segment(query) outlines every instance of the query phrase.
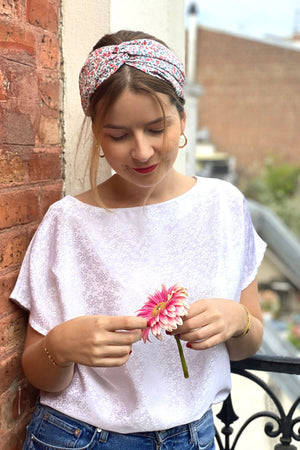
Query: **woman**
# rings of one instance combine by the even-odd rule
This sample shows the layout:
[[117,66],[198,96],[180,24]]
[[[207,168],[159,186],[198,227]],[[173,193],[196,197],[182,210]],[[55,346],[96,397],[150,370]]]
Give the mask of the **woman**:
[[[257,293],[256,273],[266,246],[254,231],[244,197],[235,187],[223,181],[185,176],[175,170],[174,165],[178,152],[186,143],[182,64],[164,43],[145,33],[123,31],[103,37],[94,47],[80,73],[80,91],[83,108],[91,124],[94,138],[91,159],[91,190],[76,197],[67,196],[50,207],[29,247],[16,285],[11,297],[31,312],[22,362],[25,373],[30,382],[41,390],[41,397],[29,426],[24,449],[80,448],[89,449],[214,449],[214,427],[210,406],[225,399],[231,388],[229,359],[243,359],[256,352],[261,343],[263,328]],[[166,306],[162,301],[149,316],[138,313],[149,296],[163,285],[168,288],[178,283],[188,292],[189,310],[161,341],[153,339],[145,345],[140,338],[147,336],[152,319]],[[96,178],[99,162],[103,156],[115,173],[106,181],[97,186]],[[190,378],[183,378],[173,334],[186,346],[184,351]]]

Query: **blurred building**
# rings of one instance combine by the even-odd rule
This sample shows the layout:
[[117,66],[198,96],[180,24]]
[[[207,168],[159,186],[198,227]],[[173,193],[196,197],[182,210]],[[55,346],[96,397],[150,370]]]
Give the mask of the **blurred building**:
[[273,38],[260,40],[202,27],[198,27],[197,40],[197,82],[203,86],[204,93],[199,100],[198,113],[198,130],[206,130],[210,137],[210,141],[218,151],[236,159],[238,169],[243,170],[260,165],[269,154],[278,154],[285,160],[300,165],[300,134],[298,125],[300,114],[300,48],[295,45],[296,40],[286,41],[278,41]]

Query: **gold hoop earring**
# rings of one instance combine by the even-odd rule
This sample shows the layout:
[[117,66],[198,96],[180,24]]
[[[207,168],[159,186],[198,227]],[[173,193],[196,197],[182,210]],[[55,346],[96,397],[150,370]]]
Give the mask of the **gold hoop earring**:
[[183,132],[182,134],[183,135],[179,136],[184,138],[184,142],[183,144],[178,146],[178,148],[182,149],[183,148],[186,146],[188,141],[186,136]]
[[99,156],[100,158],[104,158],[106,156],[103,154],[105,153],[101,154],[101,148],[100,146],[99,152]]

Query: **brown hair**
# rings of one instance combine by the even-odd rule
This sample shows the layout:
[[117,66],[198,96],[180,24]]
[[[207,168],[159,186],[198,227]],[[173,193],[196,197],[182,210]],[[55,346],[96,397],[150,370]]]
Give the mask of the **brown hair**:
[[[87,116],[91,117],[93,124],[93,140],[90,159],[90,180],[92,191],[96,201],[99,206],[104,206],[99,196],[97,186],[97,177],[99,162],[99,148],[101,145],[101,140],[104,118],[108,110],[120,96],[126,88],[133,92],[145,93],[153,97],[159,103],[165,123],[165,114],[163,106],[157,92],[167,95],[171,103],[175,105],[180,115],[184,113],[184,100],[179,98],[172,84],[166,81],[147,74],[133,67],[124,65],[119,69],[99,86],[91,98],[87,112]],[[104,46],[117,45],[123,42],[138,39],[151,39],[156,41],[167,47],[164,42],[145,32],[122,30],[116,33],[104,35],[93,48],[93,51]],[[163,140],[163,148],[165,148],[165,134]],[[96,107],[101,101],[101,108]]]

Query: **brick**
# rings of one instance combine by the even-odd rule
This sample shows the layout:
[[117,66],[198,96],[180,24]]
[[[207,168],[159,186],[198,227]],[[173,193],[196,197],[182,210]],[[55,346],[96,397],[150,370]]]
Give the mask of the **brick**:
[[61,107],[61,84],[59,80],[55,79],[45,76],[44,77],[40,76],[39,79],[39,91],[43,104],[49,108],[53,110],[59,110]]
[[61,152],[60,148],[57,148],[56,151],[39,151],[39,149],[35,149],[35,152],[31,154],[30,158],[28,162],[28,170],[29,180],[32,182],[48,180],[53,180],[61,178],[62,169]]
[[[5,436],[6,432],[12,432],[18,423],[22,427],[28,423],[29,419],[29,415],[32,411],[35,402],[37,397],[37,392],[25,379],[19,383],[14,382],[10,387],[0,398],[0,432]],[[1,435],[1,445],[3,443]],[[22,438],[24,436],[22,432]]]
[[2,152],[0,149],[0,184],[6,185],[23,182],[25,175],[25,166],[24,162],[20,156],[15,154],[11,151]]
[[38,192],[35,190],[19,190],[0,193],[0,229],[8,228],[13,226],[36,221],[39,219],[39,201]]
[[263,163],[266,157],[272,153],[280,155],[281,160],[288,160],[296,164],[300,164],[300,137],[297,119],[300,114],[300,52],[282,45],[270,44],[229,34],[203,28],[199,28],[197,51],[198,68],[197,81],[204,87],[204,94],[199,100],[198,129],[207,128],[210,132],[211,140],[219,151],[224,152],[236,157],[239,171],[242,167],[248,170],[256,162],[258,167]]
[[0,48],[2,56],[10,57],[9,58],[20,63],[30,64],[34,64],[34,57],[36,53],[35,48],[35,37],[33,33],[29,30],[24,28],[23,24],[14,24],[10,21],[6,22],[1,20],[0,35]]
[[58,30],[58,10],[57,6],[47,0],[27,0],[27,20],[32,24],[43,28],[50,31],[55,32]]
[[0,65],[1,69],[0,74],[0,100],[3,110],[27,115],[33,128],[32,134],[35,134],[38,122],[38,118],[40,114],[40,99],[38,85],[38,75],[32,66],[17,63],[8,59],[0,57]]
[[45,213],[46,213],[51,204],[61,199],[62,197],[63,184],[61,180],[54,185],[48,186],[43,187],[41,193],[41,213],[43,217]]
[[38,134],[40,141],[41,144],[48,145],[58,145],[60,142],[60,131],[58,119],[56,118],[44,116],[42,115],[40,118],[40,122],[39,127]]
[[19,16],[20,8],[20,4],[19,0],[2,0],[0,6],[0,14],[6,16],[10,18],[15,18]]
[[3,449],[16,450],[22,450],[25,439],[26,431],[26,426],[29,421],[29,419],[30,418],[26,417],[16,425],[15,424],[14,428],[6,432],[2,432],[1,435],[1,444]]
[[30,145],[34,145],[35,139],[35,133],[29,116],[30,115],[12,111],[8,111],[2,110],[0,113],[0,139],[3,143],[8,144]]
[[13,265],[20,265],[25,255],[27,246],[28,244],[28,240],[26,232],[19,232],[16,231],[12,232],[0,233],[0,269],[4,269]]
[[2,70],[0,70],[0,102],[3,101],[5,101],[7,97],[7,82],[5,78],[5,76]]
[[61,108],[61,83],[59,79],[60,62],[59,43],[57,34],[59,20],[60,0],[2,0],[0,6],[0,176],[0,255],[0,450],[21,450],[24,441],[26,425],[29,421],[38,393],[24,377],[21,366],[21,354],[27,323],[27,314],[8,298],[15,284],[20,266],[29,242],[37,228],[41,217],[52,203],[61,198],[62,188],[62,164],[59,112]]
[[1,334],[0,341],[0,357],[5,354],[8,354],[12,352],[20,352],[23,348],[27,325],[27,315],[25,315],[24,311],[20,309],[1,318],[0,321]]
[[14,420],[15,420],[24,413],[24,412],[26,408],[26,402],[27,400],[26,395],[26,391],[18,386],[18,390],[13,401],[12,406],[12,416]]
[[39,65],[44,68],[55,70],[59,68],[59,46],[58,41],[55,37],[44,34],[41,41],[39,45]]
[[4,392],[10,388],[13,383],[18,382],[24,378],[24,374],[21,365],[22,350],[20,350],[5,358],[0,359],[0,392]]
[[29,244],[33,237],[39,225],[39,223],[35,224],[29,224],[26,231],[27,241],[27,245]]
[[[5,313],[8,313],[14,311],[18,308],[9,298],[17,279],[18,274],[19,270],[15,270],[5,274],[0,273],[0,316]],[[0,378],[1,381],[1,375]],[[0,391],[1,393],[1,388]]]

